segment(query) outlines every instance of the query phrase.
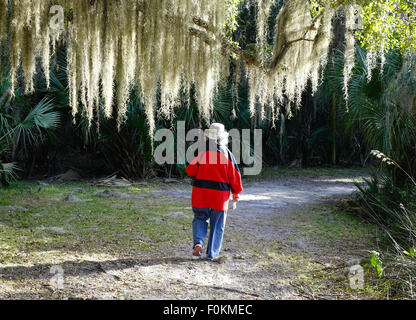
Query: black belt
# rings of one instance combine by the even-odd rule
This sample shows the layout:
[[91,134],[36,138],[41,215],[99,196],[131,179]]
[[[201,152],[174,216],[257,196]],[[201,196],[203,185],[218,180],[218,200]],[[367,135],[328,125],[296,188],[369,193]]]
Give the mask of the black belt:
[[194,188],[195,187],[207,189],[211,189],[221,191],[230,191],[231,189],[230,184],[223,182],[218,182],[209,180],[205,180],[195,179],[193,183]]

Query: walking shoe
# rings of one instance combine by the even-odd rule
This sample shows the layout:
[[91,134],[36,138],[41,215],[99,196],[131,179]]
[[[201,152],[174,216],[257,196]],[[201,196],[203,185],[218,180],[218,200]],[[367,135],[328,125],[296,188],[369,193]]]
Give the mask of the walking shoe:
[[194,247],[193,252],[193,256],[201,257],[201,253],[203,249],[201,244],[196,244]]

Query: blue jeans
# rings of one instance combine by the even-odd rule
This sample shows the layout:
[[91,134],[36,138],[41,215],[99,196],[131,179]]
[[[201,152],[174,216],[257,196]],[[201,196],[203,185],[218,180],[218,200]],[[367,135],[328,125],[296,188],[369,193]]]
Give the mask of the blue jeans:
[[206,234],[207,236],[208,220],[210,224],[210,232],[208,242],[207,251],[208,258],[216,258],[219,254],[221,249],[227,213],[228,212],[220,211],[208,208],[194,208],[193,206],[194,217],[192,225],[193,227],[193,235],[194,245],[199,244],[204,245]]

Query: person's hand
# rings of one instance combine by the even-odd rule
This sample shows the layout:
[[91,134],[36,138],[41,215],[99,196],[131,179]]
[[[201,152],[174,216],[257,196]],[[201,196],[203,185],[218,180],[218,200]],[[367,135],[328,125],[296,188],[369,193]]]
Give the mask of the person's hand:
[[237,194],[233,194],[232,198],[233,200],[233,202],[238,202],[239,200],[239,195]]

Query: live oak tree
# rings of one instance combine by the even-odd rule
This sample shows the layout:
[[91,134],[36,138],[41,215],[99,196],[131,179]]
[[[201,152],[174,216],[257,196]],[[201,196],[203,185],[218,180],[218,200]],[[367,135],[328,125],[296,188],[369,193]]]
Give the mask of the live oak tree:
[[[237,77],[247,77],[249,85],[250,111],[264,116],[266,111],[275,119],[281,104],[299,105],[302,93],[310,81],[314,93],[319,85],[333,36],[333,23],[335,15],[341,15],[345,24],[344,94],[348,98],[348,84],[354,63],[355,46],[357,41],[368,50],[367,62],[370,70],[383,63],[385,51],[398,48],[407,54],[416,48],[416,5],[414,1],[401,0],[222,0],[0,0],[0,41],[5,44],[9,33],[10,79],[13,91],[21,68],[27,93],[33,91],[37,57],[40,57],[45,79],[49,82],[50,58],[58,42],[67,45],[67,66],[70,102],[74,117],[82,108],[90,121],[101,107],[108,118],[113,114],[113,105],[117,106],[118,124],[124,122],[131,87],[136,87],[145,106],[149,127],[154,130],[154,115],[169,117],[174,107],[194,89],[200,112],[204,118],[209,119],[215,95],[219,87],[230,76],[230,65],[239,65]],[[238,27],[238,15],[244,7],[256,7],[256,37],[255,50],[242,50],[239,43],[233,42],[233,33]],[[277,4],[281,7],[274,22],[274,29],[270,31],[270,14]],[[56,23],[56,5],[63,9],[63,24],[50,24],[53,19]],[[267,37],[272,31],[273,43]]]

